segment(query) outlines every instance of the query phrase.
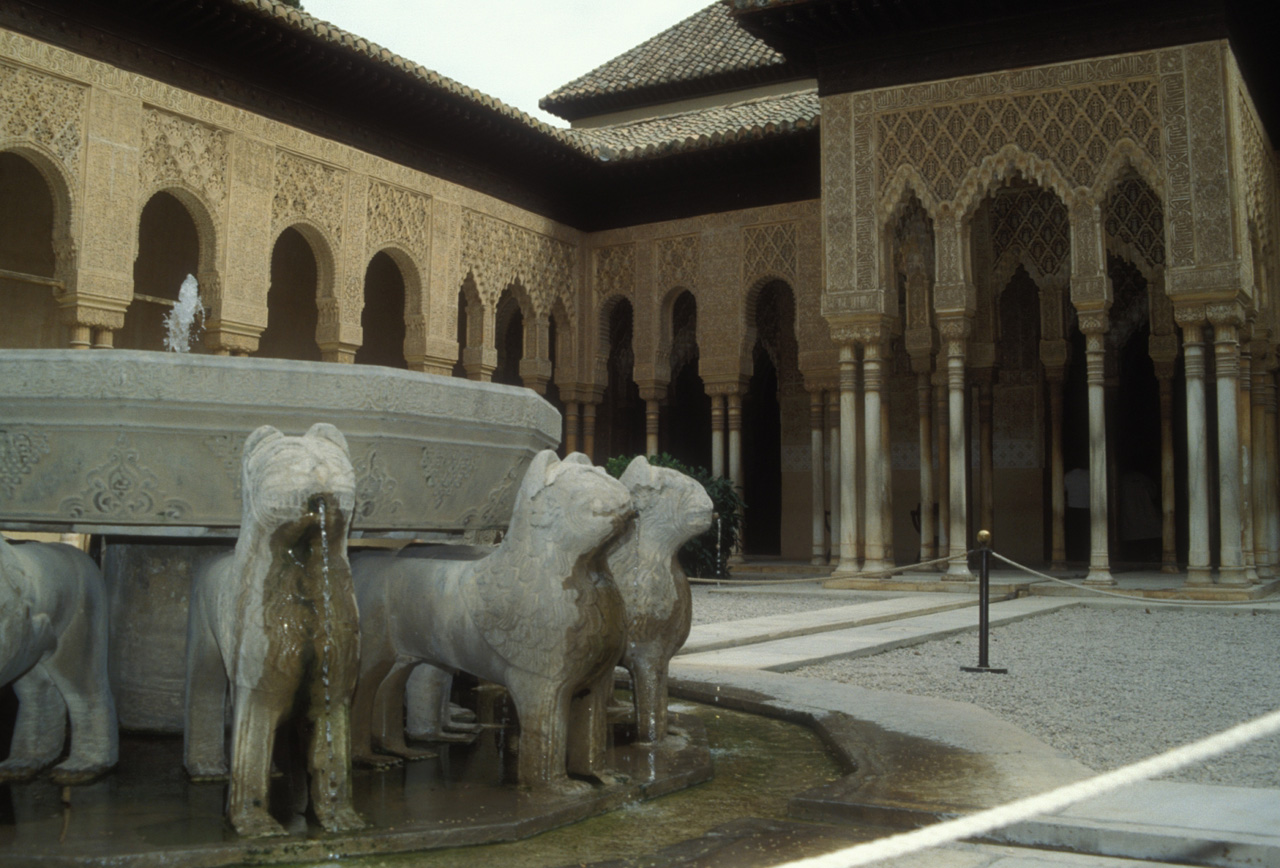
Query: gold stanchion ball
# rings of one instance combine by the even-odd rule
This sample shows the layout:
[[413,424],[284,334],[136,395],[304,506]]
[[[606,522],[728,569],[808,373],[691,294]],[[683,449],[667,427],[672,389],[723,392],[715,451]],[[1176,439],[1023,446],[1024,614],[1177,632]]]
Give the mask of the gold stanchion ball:
[[977,534],[977,539],[978,543],[985,545],[989,544],[991,537],[990,531],[985,530],[980,530]]

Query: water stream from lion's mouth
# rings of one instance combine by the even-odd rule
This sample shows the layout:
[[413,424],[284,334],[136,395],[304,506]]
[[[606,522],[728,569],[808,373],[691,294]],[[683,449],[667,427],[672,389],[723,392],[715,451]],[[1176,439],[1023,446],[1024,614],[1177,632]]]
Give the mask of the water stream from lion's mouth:
[[328,778],[325,783],[325,796],[331,803],[331,810],[336,809],[339,796],[334,748],[330,661],[332,654],[332,638],[334,626],[331,613],[332,593],[331,585],[326,498],[318,499],[317,508],[320,530],[322,585],[322,626],[323,630],[321,672],[324,691],[324,734],[327,757]]

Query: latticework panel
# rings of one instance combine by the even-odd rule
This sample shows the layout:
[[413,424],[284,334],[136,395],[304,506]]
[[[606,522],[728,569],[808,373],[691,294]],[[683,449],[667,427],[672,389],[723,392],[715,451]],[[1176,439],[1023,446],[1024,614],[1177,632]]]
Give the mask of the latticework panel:
[[1066,179],[1078,186],[1092,186],[1116,142],[1128,137],[1158,162],[1161,152],[1158,88],[1155,79],[1141,78],[1117,82],[1104,82],[1036,93],[1019,93],[976,100],[880,113],[876,118],[877,183],[881,189],[902,165],[914,166],[939,202],[952,200],[969,168],[1011,143],[1056,165]]
[[1109,247],[1118,254],[1138,256],[1147,267],[1161,267],[1165,262],[1163,207],[1159,197],[1146,182],[1133,174],[1118,181],[1104,204],[1104,226]]
[[992,258],[998,272],[1009,271],[1021,264],[1036,278],[1051,277],[1065,272],[1069,265],[1070,241],[1069,215],[1063,202],[1050,191],[1033,186],[1002,189],[992,197],[989,208]]

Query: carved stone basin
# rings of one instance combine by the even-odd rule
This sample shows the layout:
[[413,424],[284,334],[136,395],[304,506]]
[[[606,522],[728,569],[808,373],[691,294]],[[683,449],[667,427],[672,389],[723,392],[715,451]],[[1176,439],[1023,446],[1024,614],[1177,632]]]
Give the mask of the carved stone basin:
[[1,350],[0,365],[0,520],[5,528],[164,536],[233,535],[239,523],[241,449],[246,435],[265,423],[297,435],[320,420],[336,425],[348,439],[357,476],[356,531],[462,531],[506,526],[522,474],[535,453],[559,443],[561,419],[554,407],[529,390],[379,367],[137,351]]

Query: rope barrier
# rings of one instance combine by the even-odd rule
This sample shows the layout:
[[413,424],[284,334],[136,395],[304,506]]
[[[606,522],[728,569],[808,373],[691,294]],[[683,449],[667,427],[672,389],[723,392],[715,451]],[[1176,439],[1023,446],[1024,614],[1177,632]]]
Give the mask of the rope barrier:
[[1148,598],[1126,593],[1109,591],[1069,581],[1048,575],[1016,562],[992,550],[991,555],[1011,566],[1036,577],[1070,587],[1077,590],[1124,599],[1133,602],[1141,602],[1145,604],[1181,606],[1255,606],[1262,602],[1272,602],[1255,600],[1208,601],[1186,600],[1164,600]]
[[[720,584],[729,582],[736,587],[792,584],[828,581],[832,576],[811,577],[790,579],[750,580],[722,578],[687,578],[691,584]],[[860,578],[886,578],[897,573],[910,571],[929,567],[959,559],[958,555],[939,558],[914,564],[858,574]],[[965,559],[976,550],[965,552]]]
[[1036,816],[1060,810],[1080,802],[1144,780],[1166,774],[1237,748],[1252,741],[1280,732],[1280,709],[1206,738],[1104,774],[967,816],[850,847],[820,856],[807,858],[778,865],[773,868],[855,868],[890,858],[908,855],[981,835]]

